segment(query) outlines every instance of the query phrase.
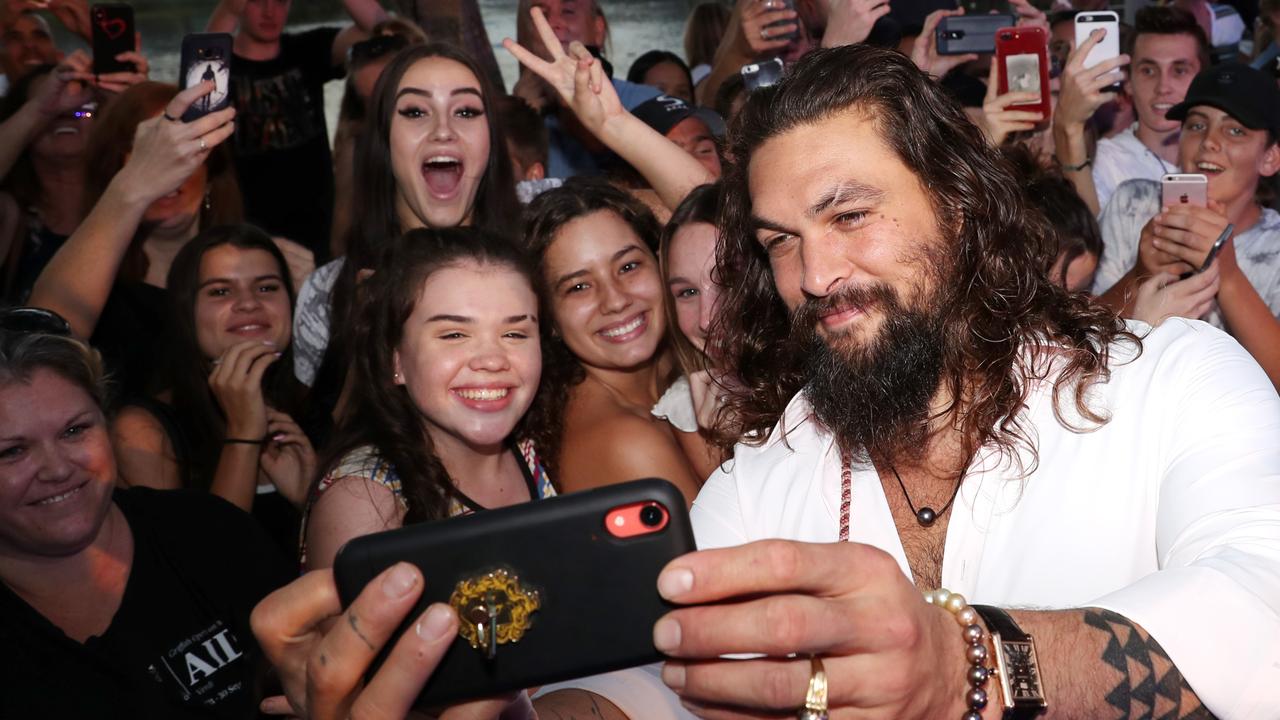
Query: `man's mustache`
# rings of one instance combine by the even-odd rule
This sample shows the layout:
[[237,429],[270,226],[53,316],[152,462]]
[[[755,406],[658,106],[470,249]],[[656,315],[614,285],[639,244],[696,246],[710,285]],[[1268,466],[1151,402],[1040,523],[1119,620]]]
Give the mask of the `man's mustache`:
[[791,340],[804,340],[813,336],[818,322],[822,316],[847,309],[854,309],[864,311],[878,304],[885,306],[896,306],[897,297],[894,289],[882,281],[855,285],[850,284],[840,288],[834,293],[821,297],[808,297],[792,312],[791,333]]

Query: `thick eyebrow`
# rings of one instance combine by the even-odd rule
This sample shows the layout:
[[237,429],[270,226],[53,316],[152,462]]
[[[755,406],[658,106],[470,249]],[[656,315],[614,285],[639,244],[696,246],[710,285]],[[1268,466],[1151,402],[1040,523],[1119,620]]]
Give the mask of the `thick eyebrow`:
[[536,323],[537,319],[535,315],[527,314],[511,316],[504,319],[504,324],[513,324],[527,321]]
[[[402,96],[407,94],[420,96],[432,99],[433,95],[430,90],[409,86],[399,90],[396,96],[397,101]],[[453,89],[449,96],[456,96],[462,94],[469,94],[478,97],[482,97],[478,88],[470,86]]]
[[[556,280],[553,286],[558,288],[568,281],[588,274],[588,269],[583,269],[565,274]],[[611,256],[609,262],[612,263],[617,261],[631,252],[640,250],[639,246],[631,244],[616,252]]]
[[[837,184],[822,193],[811,207],[805,213],[810,218],[816,217],[832,207],[848,201],[875,202],[884,197],[884,191],[856,181],[848,180]],[[791,230],[774,221],[753,214],[748,221],[755,230],[768,230],[792,234]]]
[[[225,283],[229,284],[233,282],[232,278],[216,277],[205,281],[198,286],[197,290],[202,289],[209,285],[221,283]],[[269,274],[253,278],[252,282],[256,283],[268,280],[282,281],[282,277],[278,274]]]
[[437,322],[461,323],[466,324],[473,323],[474,319],[469,317],[457,315],[445,314],[438,314],[427,318],[426,323]]

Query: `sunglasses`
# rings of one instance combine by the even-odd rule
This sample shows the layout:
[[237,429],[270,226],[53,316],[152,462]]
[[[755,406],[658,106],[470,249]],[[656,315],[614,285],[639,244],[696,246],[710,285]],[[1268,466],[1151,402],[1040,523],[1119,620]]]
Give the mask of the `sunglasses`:
[[396,35],[379,35],[353,44],[348,51],[348,64],[356,64],[370,62],[399,51],[408,46],[408,40],[402,36]]
[[40,308],[32,307],[12,307],[0,309],[0,331],[10,332],[22,334],[44,334],[68,337],[72,335],[71,328],[67,320],[55,312]]

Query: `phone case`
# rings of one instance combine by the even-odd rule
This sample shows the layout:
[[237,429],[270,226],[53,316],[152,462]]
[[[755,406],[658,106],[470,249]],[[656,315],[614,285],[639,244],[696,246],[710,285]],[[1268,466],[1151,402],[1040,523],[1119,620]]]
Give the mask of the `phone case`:
[[93,66],[95,74],[103,74],[136,70],[133,63],[118,61],[115,57],[121,53],[135,50],[135,41],[136,37],[133,8],[126,4],[94,4],[90,10],[90,17],[93,57]]
[[1194,205],[1203,207],[1207,205],[1207,177],[1200,174],[1167,174],[1162,177],[1161,181],[1162,197],[1161,202],[1163,207],[1172,207],[1182,204]]
[[995,51],[995,36],[999,29],[1015,25],[1016,18],[1008,13],[994,15],[965,15],[944,17],[935,31],[937,52],[941,55],[956,55],[969,53],[990,54]]
[[771,86],[777,83],[783,74],[783,62],[779,57],[768,60],[743,66],[740,70],[745,89],[750,92],[760,88]]
[[196,100],[181,117],[185,123],[225,108],[230,102],[230,69],[232,41],[231,35],[226,33],[186,34],[182,42],[179,86],[185,89],[207,80],[215,81],[215,89],[209,94]]
[[[682,494],[666,480],[646,479],[352,539],[339,551],[333,572],[344,607],[352,601],[373,577],[399,560],[414,562],[426,578],[424,594],[394,637],[407,630],[431,602],[450,602],[460,609],[460,633],[418,698],[418,707],[427,708],[658,661],[662,658],[652,644],[652,627],[671,607],[656,592],[656,578],[668,561],[695,548]],[[651,500],[668,509],[668,523],[657,532],[619,540],[606,530],[604,520],[610,509]],[[497,644],[493,659],[470,643],[478,636],[467,617],[476,612],[474,602],[496,592]],[[370,672],[379,666],[394,641],[378,657]]]
[[1101,28],[1107,30],[1104,39],[1090,51],[1083,64],[1083,68],[1090,68],[1110,59],[1117,57],[1120,53],[1120,33],[1117,13],[1110,11],[1080,12],[1074,20],[1076,47],[1082,45],[1089,37],[1093,30]]
[[[787,33],[774,35],[771,31],[769,40],[793,40],[797,38],[799,34],[798,26],[801,21],[800,17],[798,16],[791,20],[785,20],[777,21],[768,25],[764,26],[766,29],[796,23],[797,29]],[[783,7],[775,7],[774,10],[783,10],[781,9],[796,11],[794,0],[782,0]]]
[[1009,105],[1010,108],[1039,111],[1046,120],[1051,116],[1049,73],[1049,64],[1047,52],[1047,35],[1044,29],[1039,27],[1002,27],[996,34],[996,61],[998,65],[998,94],[1004,94],[1011,90],[1035,92],[1040,93],[1040,102],[1032,104]]

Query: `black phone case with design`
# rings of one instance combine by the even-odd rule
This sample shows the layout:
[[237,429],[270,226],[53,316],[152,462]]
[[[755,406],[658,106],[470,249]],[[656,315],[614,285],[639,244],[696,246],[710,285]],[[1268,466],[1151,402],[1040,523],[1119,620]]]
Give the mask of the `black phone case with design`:
[[93,69],[95,74],[103,74],[135,71],[134,63],[116,60],[116,56],[124,52],[134,51],[136,38],[133,8],[126,4],[94,4],[90,10],[90,18],[93,58]]
[[215,90],[207,96],[197,99],[180,118],[186,123],[227,107],[230,103],[230,65],[232,58],[232,36],[227,33],[194,33],[184,36],[182,43],[178,86],[184,90],[209,79],[215,83]]
[[[669,561],[696,548],[682,494],[666,480],[645,479],[357,538],[339,550],[333,572],[344,608],[352,602],[371,579],[398,561],[410,561],[421,568],[426,581],[423,596],[393,637],[409,630],[431,602],[448,602],[459,583],[500,569],[518,577],[521,587],[537,591],[540,605],[519,641],[499,645],[492,661],[459,635],[427,683],[416,704],[423,709],[654,662],[662,657],[652,644],[653,624],[672,608],[656,591],[656,576]],[[620,506],[656,500],[668,510],[669,521],[661,531],[632,538],[618,539],[605,530],[605,514]],[[374,673],[395,642],[393,638],[369,670]]]
[[937,51],[939,55],[955,55],[971,53],[984,54],[995,53],[996,37],[998,29],[1015,25],[1016,17],[1008,14],[995,14],[993,15],[968,15],[944,17],[935,31]]

